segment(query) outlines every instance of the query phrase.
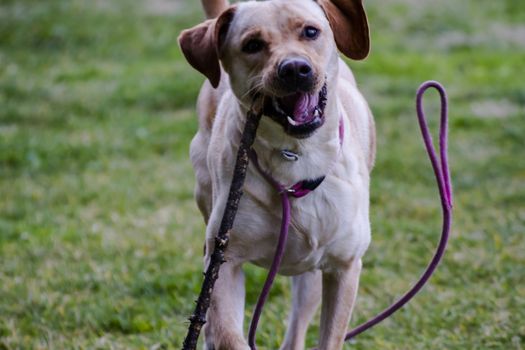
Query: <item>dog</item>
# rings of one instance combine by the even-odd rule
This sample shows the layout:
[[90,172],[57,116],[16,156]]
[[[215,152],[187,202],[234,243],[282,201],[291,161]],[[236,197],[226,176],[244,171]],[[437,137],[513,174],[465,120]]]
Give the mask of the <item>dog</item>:
[[[340,57],[338,51],[352,59],[364,59],[369,53],[369,28],[362,0],[284,0],[250,1],[229,5],[227,0],[202,0],[208,20],[179,34],[179,45],[188,62],[207,78],[196,101],[200,128],[191,142],[190,155],[196,176],[195,199],[206,223],[205,266],[214,248],[214,242],[225,207],[239,143],[246,117],[255,96],[265,95],[264,111],[253,147],[261,168],[286,187],[307,180],[316,182],[317,188],[304,198],[291,198],[292,219],[289,236],[279,273],[292,278],[292,308],[282,349],[304,349],[307,328],[322,299],[319,350],[341,349],[356,298],[363,256],[371,240],[369,216],[369,181],[375,155],[375,130],[373,116],[366,101],[357,88],[353,74]],[[243,322],[245,291],[242,265],[249,262],[264,268],[271,266],[282,218],[279,193],[268,183],[252,162],[249,166],[235,222],[230,234],[230,242],[213,293],[205,327],[205,350],[249,350],[243,334]]]

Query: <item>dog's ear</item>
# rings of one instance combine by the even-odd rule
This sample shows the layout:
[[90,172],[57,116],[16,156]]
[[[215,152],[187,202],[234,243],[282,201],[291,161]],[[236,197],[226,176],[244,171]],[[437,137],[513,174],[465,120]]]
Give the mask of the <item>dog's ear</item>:
[[221,70],[219,60],[219,51],[232,19],[235,11],[235,7],[231,7],[225,11],[216,19],[208,20],[192,28],[182,31],[178,38],[179,44],[184,55],[190,65],[207,77],[214,88],[218,87],[220,80]]
[[338,49],[346,56],[353,59],[358,60],[366,58],[370,49],[369,28],[366,14],[361,0],[317,0],[324,11],[328,19],[333,32]]

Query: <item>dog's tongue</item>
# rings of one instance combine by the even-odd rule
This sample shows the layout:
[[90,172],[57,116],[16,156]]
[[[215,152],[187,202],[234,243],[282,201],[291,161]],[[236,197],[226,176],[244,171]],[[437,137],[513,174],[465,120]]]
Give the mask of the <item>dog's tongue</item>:
[[281,98],[280,101],[281,106],[286,113],[298,124],[304,124],[309,122],[314,119],[314,111],[318,104],[319,100],[318,94],[298,93]]

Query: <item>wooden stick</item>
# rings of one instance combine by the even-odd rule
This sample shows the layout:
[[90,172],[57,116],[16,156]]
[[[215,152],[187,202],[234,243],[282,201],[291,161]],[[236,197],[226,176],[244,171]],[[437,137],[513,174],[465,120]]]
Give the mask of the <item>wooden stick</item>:
[[195,350],[200,332],[206,321],[206,313],[209,307],[212,292],[216,281],[219,275],[220,266],[225,262],[224,253],[228,245],[230,233],[238,208],[239,202],[243,194],[242,190],[245,178],[249,160],[248,153],[254,142],[257,130],[262,113],[262,108],[256,112],[253,109],[248,112],[246,122],[237,154],[236,162],[226,206],[217,236],[215,240],[215,246],[208,266],[194,312],[189,319],[190,323],[186,337],[184,341],[182,350]]

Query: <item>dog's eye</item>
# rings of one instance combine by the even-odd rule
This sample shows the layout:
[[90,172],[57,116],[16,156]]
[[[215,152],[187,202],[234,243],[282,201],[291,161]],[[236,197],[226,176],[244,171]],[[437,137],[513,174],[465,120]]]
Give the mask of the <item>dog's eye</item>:
[[318,36],[320,31],[316,28],[311,26],[308,26],[304,28],[303,33],[304,37],[308,38],[309,39],[316,39]]
[[244,52],[248,54],[252,54],[256,53],[260,51],[264,48],[265,43],[262,41],[258,39],[251,39],[243,45],[242,50]]

